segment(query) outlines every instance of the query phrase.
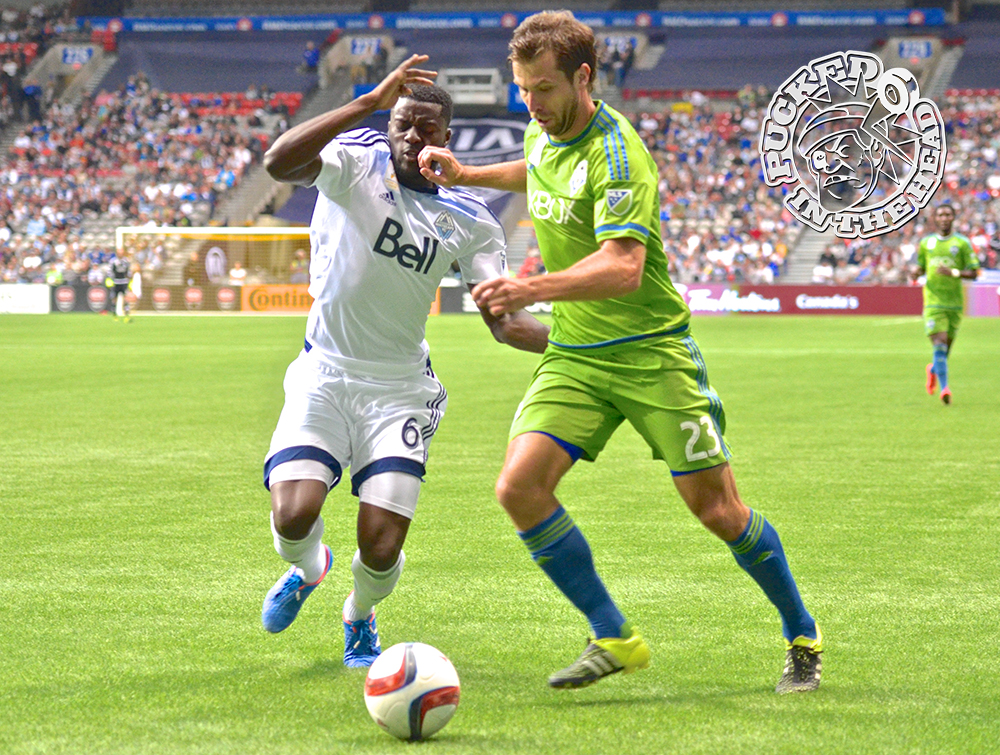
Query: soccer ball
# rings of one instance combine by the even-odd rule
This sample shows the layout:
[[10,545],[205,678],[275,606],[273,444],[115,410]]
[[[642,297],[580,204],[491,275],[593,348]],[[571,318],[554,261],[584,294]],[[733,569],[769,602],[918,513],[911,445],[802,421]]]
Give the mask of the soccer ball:
[[453,716],[459,703],[460,685],[456,670],[447,657],[434,647],[421,643],[399,643],[384,651],[370,667],[364,686],[365,703],[374,721],[387,732],[401,739],[415,741],[430,737],[444,727]]

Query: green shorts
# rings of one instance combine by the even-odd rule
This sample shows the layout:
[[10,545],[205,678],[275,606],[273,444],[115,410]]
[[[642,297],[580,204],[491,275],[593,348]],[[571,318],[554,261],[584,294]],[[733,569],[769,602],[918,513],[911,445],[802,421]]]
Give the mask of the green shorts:
[[665,460],[675,475],[705,469],[728,461],[732,453],[724,440],[725,416],[721,400],[709,384],[705,363],[694,339],[689,336],[679,339],[667,338],[632,348],[603,353],[583,353],[550,347],[544,354],[512,423],[510,439],[526,432],[543,432],[583,449],[582,458],[594,461],[622,420],[628,420],[650,446],[653,458]]
[[947,332],[949,339],[954,339],[962,321],[962,314],[959,310],[936,307],[924,307],[923,316],[925,327],[925,335],[931,336],[937,333]]

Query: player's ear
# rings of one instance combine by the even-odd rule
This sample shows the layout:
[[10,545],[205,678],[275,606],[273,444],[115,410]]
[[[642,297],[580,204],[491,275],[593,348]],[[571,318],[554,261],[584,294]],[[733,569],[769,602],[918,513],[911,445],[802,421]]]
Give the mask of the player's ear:
[[575,73],[576,79],[575,83],[577,87],[589,88],[589,84],[592,70],[588,63],[582,63]]
[[447,128],[444,137],[444,145],[442,146],[447,146],[450,142],[452,135],[452,130],[449,128]]

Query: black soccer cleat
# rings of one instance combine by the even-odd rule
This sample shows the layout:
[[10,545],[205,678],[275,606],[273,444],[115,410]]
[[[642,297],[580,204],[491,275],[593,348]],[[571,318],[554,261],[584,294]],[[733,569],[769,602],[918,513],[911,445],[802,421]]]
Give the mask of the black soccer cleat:
[[787,651],[784,671],[775,689],[776,693],[783,694],[798,692],[810,692],[818,689],[822,670],[821,651],[800,645],[792,645]]

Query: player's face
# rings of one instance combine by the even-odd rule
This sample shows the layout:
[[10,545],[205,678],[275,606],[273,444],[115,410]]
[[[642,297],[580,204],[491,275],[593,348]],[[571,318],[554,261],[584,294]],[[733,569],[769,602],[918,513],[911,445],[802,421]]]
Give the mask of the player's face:
[[934,216],[936,225],[940,234],[944,236],[950,236],[954,220],[954,213],[950,208],[940,207],[935,212]]
[[424,146],[445,147],[452,135],[442,114],[441,105],[413,100],[406,98],[400,98],[391,112],[388,130],[391,151],[397,179],[404,185],[414,188],[429,188],[434,185],[424,179],[420,172],[417,157]]
[[555,54],[551,51],[545,51],[528,62],[512,62],[513,78],[532,117],[544,132],[557,139],[569,135],[573,129],[587,92],[585,83],[590,73],[588,66],[584,63],[571,80],[557,65]]

